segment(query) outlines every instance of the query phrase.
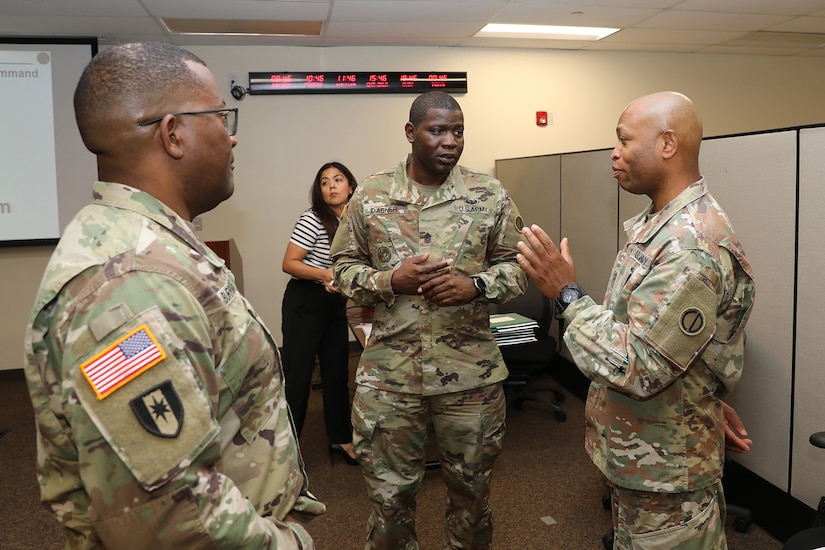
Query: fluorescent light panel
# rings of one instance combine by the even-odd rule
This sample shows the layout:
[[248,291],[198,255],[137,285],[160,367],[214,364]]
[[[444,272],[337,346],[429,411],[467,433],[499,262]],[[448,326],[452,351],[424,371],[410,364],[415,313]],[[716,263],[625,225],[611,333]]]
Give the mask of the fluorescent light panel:
[[482,28],[475,36],[482,37],[521,38],[567,40],[580,40],[597,41],[616,32],[621,29],[615,28],[536,25],[502,24],[491,23]]

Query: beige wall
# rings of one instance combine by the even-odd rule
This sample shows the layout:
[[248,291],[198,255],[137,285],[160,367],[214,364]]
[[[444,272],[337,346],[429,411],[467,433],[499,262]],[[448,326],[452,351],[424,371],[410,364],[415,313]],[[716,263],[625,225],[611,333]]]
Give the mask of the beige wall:
[[[308,205],[308,189],[318,165],[332,158],[346,163],[359,179],[401,161],[409,149],[402,131],[413,95],[249,96],[239,103],[228,95],[228,74],[246,75],[249,71],[304,70],[426,70],[467,71],[469,92],[459,96],[467,127],[463,165],[492,173],[496,159],[605,148],[613,145],[616,118],[628,101],[640,95],[663,89],[677,89],[692,97],[705,117],[705,135],[727,134],[825,122],[825,102],[820,101],[825,84],[825,58],[805,58],[498,49],[345,47],[325,48],[191,46],[208,64],[224,89],[228,105],[240,107],[239,144],[235,151],[236,195],[203,218],[203,240],[235,239],[243,259],[245,291],[280,343],[280,302],[287,279],[279,267],[295,219]],[[3,312],[0,328],[0,370],[21,367],[23,328],[49,249],[0,249],[0,302]],[[554,125],[539,129],[535,124],[535,110],[551,111]]]
[[39,283],[53,247],[49,246],[40,247],[19,247],[0,249],[0,370],[18,369],[23,367],[25,329],[28,318]]

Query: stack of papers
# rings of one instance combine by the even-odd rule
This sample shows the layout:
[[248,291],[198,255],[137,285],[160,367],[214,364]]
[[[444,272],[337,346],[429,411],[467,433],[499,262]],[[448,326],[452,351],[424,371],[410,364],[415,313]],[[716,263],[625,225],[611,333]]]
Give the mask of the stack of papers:
[[364,332],[365,340],[368,340],[371,333],[372,323],[360,323],[355,326],[355,328],[360,329]]
[[490,324],[492,332],[497,343],[500,346],[510,345],[537,341],[534,330],[538,328],[538,323],[534,320],[517,313],[500,313],[490,315]]

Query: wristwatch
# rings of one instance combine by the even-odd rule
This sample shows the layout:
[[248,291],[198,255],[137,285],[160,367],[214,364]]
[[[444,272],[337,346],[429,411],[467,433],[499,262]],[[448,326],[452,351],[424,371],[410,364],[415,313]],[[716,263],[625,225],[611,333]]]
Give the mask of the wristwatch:
[[478,275],[470,276],[477,291],[478,292],[477,297],[482,296],[486,294],[486,284],[482,278]]
[[567,285],[562,288],[556,301],[557,308],[562,312],[571,304],[587,294],[582,287],[577,284],[573,285]]

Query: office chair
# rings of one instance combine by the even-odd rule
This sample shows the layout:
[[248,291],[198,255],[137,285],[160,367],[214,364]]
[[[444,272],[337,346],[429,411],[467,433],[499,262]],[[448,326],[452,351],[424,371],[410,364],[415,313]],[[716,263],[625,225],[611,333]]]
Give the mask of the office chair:
[[[518,313],[537,321],[538,327],[535,331],[537,341],[533,342],[502,346],[500,350],[510,374],[504,383],[507,404],[518,410],[526,400],[538,401],[545,404],[553,410],[556,421],[563,422],[568,416],[559,403],[566,397],[559,386],[531,386],[528,381],[535,376],[548,375],[550,368],[559,353],[557,342],[549,333],[554,314],[555,306],[554,302],[543,296],[535,285],[529,282],[525,293],[504,304],[490,304],[491,313],[504,313],[511,312]],[[552,392],[553,398],[539,392]]]
[[[813,550],[825,547],[825,496],[822,495],[811,527],[797,533],[788,539],[783,546],[783,550]],[[820,448],[825,448],[825,432],[818,432],[810,435],[809,442],[814,446]]]
[[746,507],[729,503],[726,503],[726,514],[734,519],[732,525],[737,532],[743,533],[747,532],[753,521],[752,512]]

